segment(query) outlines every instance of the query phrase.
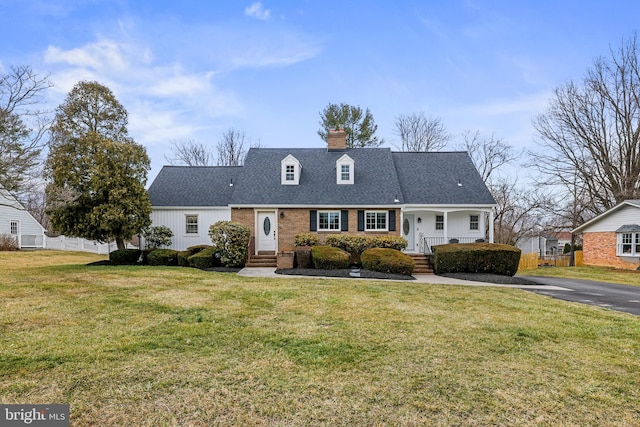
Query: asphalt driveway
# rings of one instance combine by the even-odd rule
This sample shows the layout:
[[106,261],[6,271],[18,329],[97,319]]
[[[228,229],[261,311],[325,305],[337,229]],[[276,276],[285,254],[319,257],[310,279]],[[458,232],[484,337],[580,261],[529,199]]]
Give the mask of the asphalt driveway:
[[[541,284],[552,286],[552,289],[522,287],[522,289],[559,299],[587,304],[629,313],[636,315],[640,315],[640,287],[592,281],[572,279],[531,276],[526,276],[527,280]],[[559,288],[565,288],[565,290],[557,289]]]

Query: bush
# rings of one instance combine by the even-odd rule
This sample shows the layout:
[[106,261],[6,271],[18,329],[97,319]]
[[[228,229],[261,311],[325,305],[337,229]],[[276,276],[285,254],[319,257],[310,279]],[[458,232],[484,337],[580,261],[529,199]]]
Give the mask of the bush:
[[16,251],[19,249],[18,244],[18,242],[16,238],[10,235],[4,234],[0,234],[0,251]]
[[177,255],[177,260],[178,266],[187,267],[189,266],[189,263],[188,258],[192,255],[190,251],[188,250],[184,250],[186,251],[179,251]]
[[141,256],[141,251],[137,249],[125,249],[121,250],[117,250],[113,251],[109,254],[109,260],[111,264],[116,265],[134,265],[138,264]]
[[202,269],[211,268],[220,265],[220,260],[216,256],[216,248],[212,247],[208,247],[200,251],[195,254],[188,257],[188,264],[190,267]]
[[313,264],[316,269],[341,269],[348,268],[350,264],[350,254],[338,248],[327,246],[313,246],[311,250]]
[[434,247],[435,261],[435,270],[436,274],[455,272],[478,273],[487,273],[513,276],[517,271],[519,263],[521,251],[518,247],[502,244],[478,243],[471,243],[469,244],[452,244],[438,245]]
[[190,255],[194,255],[199,252],[205,249],[213,247],[210,245],[202,244],[204,245],[197,245],[191,246],[186,249],[190,254]]
[[148,265],[155,266],[178,266],[178,251],[171,249],[155,249],[148,254],[147,259]]
[[307,233],[303,233],[295,236],[294,244],[296,247],[301,246],[316,246],[320,244],[318,235]]
[[145,244],[148,249],[157,249],[163,246],[170,246],[172,243],[172,238],[174,235],[170,228],[163,226],[153,226],[147,228],[143,230],[142,234],[145,240]]
[[406,275],[410,276],[414,270],[415,262],[412,257],[394,249],[382,248],[371,248],[373,249],[368,249],[362,253],[361,258],[363,268],[368,270],[386,273],[390,273]]
[[248,247],[251,233],[249,228],[239,223],[228,221],[220,221],[211,226],[209,230],[209,235],[220,257],[221,264],[226,267],[240,267],[244,265],[246,261],[248,253]]
[[361,261],[361,255],[365,250],[373,248],[383,248],[394,249],[400,251],[404,250],[407,246],[407,240],[398,236],[372,236],[362,235],[340,234],[330,234],[325,239],[325,245],[339,248],[347,252],[351,255],[351,262],[358,265]]

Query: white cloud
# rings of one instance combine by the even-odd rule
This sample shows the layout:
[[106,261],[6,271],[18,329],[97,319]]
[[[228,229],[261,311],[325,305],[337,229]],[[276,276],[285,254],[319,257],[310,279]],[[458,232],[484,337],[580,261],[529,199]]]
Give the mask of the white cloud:
[[245,15],[261,20],[265,21],[269,19],[271,15],[271,11],[268,9],[264,9],[264,8],[261,2],[256,2],[245,8]]
[[65,51],[55,46],[49,46],[45,53],[45,63],[51,64],[58,63],[65,63],[69,65],[95,69],[93,70],[110,69],[122,71],[126,69],[129,65],[125,58],[122,46],[111,40],[99,40],[98,42],[87,44],[81,48],[77,48]]

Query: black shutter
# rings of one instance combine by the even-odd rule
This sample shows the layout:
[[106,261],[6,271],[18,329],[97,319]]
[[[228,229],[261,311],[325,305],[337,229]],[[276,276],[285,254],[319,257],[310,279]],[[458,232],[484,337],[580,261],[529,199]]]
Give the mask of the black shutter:
[[341,231],[348,231],[348,210],[341,210]]
[[363,210],[358,210],[358,231],[365,231],[365,211]]
[[310,231],[317,231],[317,211],[315,210],[310,210]]
[[396,211],[394,210],[389,210],[388,221],[389,221],[389,225],[388,230],[391,231],[396,231]]

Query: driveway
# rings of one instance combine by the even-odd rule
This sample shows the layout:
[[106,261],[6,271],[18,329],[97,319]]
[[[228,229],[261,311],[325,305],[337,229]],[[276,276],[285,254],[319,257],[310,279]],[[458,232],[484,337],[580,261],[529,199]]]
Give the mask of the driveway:
[[[522,289],[559,299],[587,304],[624,312],[636,315],[640,315],[640,287],[584,280],[531,276],[523,276],[528,280],[541,284],[548,285],[554,287],[549,289],[539,288],[534,289],[523,286]],[[558,288],[565,288],[564,290]]]

